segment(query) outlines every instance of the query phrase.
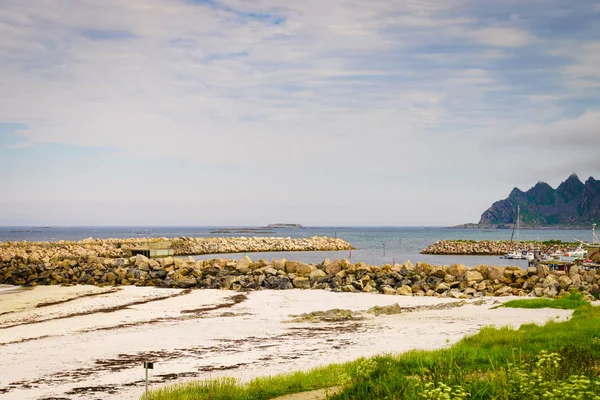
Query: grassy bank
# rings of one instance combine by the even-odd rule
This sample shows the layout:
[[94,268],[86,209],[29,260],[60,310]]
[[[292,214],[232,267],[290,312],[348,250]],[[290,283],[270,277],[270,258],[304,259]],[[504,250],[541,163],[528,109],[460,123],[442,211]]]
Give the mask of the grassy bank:
[[565,295],[558,299],[541,298],[531,299],[524,299],[508,301],[497,307],[521,308],[534,309],[545,308],[568,309],[572,309],[574,310],[587,304],[587,303],[582,294],[577,292],[572,292],[571,294]]
[[[340,385],[345,389],[330,398],[335,399],[517,399],[529,398],[560,399],[567,398],[600,400],[600,307],[593,307],[586,303],[575,293],[562,299],[548,300],[543,307],[574,308],[573,318],[565,322],[550,322],[543,326],[531,324],[522,326],[517,330],[509,328],[483,328],[478,334],[464,339],[449,348],[435,351],[413,351],[397,355],[387,355],[286,375],[256,379],[244,385],[232,379],[199,382],[174,386],[152,392],[150,398],[155,400],[178,399],[268,399],[284,394]],[[506,306],[535,308],[543,306],[535,300],[523,300]]]

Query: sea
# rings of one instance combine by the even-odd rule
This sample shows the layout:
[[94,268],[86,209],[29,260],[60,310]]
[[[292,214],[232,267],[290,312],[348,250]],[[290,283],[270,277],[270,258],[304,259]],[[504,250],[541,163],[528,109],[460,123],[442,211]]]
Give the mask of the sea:
[[[347,258],[354,262],[364,262],[371,265],[402,263],[409,260],[415,263],[419,261],[435,265],[449,265],[459,263],[470,267],[481,264],[494,265],[512,265],[524,268],[528,265],[526,260],[506,260],[496,256],[477,256],[425,255],[419,253],[425,248],[436,241],[457,239],[470,240],[511,240],[512,229],[462,229],[438,227],[373,227],[357,226],[284,228],[204,226],[194,227],[189,226],[173,227],[98,226],[90,227],[77,226],[69,227],[0,227],[0,241],[54,241],[65,240],[74,241],[89,238],[171,237],[207,237],[212,236],[225,237],[254,236],[299,238],[317,236],[338,237],[350,243],[357,249],[349,251],[267,252],[255,253],[217,254],[194,256],[195,259],[227,258],[238,259],[247,254],[252,260],[280,258],[311,263],[321,263],[326,257],[331,260]],[[592,234],[591,230],[551,229],[522,229],[519,233],[520,240],[560,240],[570,242],[580,240],[588,242],[592,241]],[[252,228],[261,230],[239,233],[231,228],[243,229]]]

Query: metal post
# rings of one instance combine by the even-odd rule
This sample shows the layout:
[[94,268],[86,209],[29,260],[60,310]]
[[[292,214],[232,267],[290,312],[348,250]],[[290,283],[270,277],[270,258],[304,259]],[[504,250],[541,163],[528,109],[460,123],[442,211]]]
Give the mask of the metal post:
[[153,362],[149,362],[145,361],[144,360],[143,365],[145,369],[145,396],[146,400],[148,400],[148,371],[149,369],[153,369]]
[[148,369],[146,364],[145,373],[145,394],[146,400],[148,400]]

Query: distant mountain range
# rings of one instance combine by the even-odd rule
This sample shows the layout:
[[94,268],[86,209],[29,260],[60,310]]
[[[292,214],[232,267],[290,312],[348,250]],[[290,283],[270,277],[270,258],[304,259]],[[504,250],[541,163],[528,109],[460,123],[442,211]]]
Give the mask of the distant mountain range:
[[504,228],[512,227],[516,220],[517,214],[517,206],[520,206],[520,223],[522,227],[589,227],[593,222],[600,223],[600,181],[591,177],[584,183],[573,173],[555,189],[544,182],[540,182],[525,192],[515,187],[506,199],[497,201],[482,214],[478,224],[466,224],[461,227],[478,227],[482,228],[491,227]]

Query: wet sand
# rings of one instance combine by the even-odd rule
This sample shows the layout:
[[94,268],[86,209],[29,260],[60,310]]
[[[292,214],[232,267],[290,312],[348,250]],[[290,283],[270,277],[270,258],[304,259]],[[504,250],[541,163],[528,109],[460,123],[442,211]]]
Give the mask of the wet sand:
[[2,399],[137,399],[143,392],[143,360],[155,361],[150,383],[152,388],[185,380],[229,376],[245,379],[351,360],[363,356],[417,349],[441,348],[488,325],[517,327],[524,323],[543,323],[550,319],[562,320],[572,315],[570,310],[489,309],[497,301],[505,301],[511,298],[486,298],[482,305],[469,304],[453,309],[421,309],[396,315],[371,317],[363,320],[331,323],[289,323],[290,315],[336,308],[359,310],[398,303],[404,308],[457,302],[453,299],[393,296],[359,293],[337,293],[313,290],[264,291],[241,293],[231,291],[163,289],[144,287],[106,287],[80,286],[66,287],[50,286],[24,290],[3,290],[0,295],[0,392]]

